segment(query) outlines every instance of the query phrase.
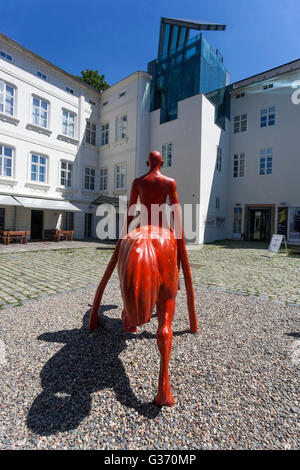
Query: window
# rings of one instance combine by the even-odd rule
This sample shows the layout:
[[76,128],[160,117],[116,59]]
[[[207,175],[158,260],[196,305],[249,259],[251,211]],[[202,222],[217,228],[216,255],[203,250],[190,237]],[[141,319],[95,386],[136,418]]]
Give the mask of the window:
[[271,83],[269,84],[268,84],[264,86],[263,87],[264,91],[265,90],[273,88],[274,85]]
[[60,181],[61,186],[67,187],[71,187],[72,185],[72,170],[73,166],[71,162],[61,161]]
[[273,152],[271,148],[267,148],[269,149],[262,149],[260,152],[260,160],[259,175],[265,175],[272,174],[273,156]]
[[109,143],[109,123],[104,123],[106,124],[101,125],[101,146],[110,144]]
[[237,99],[241,98],[245,96],[245,92],[241,92],[243,93],[240,93],[236,95],[236,99]]
[[48,103],[44,100],[40,98],[33,96],[33,100],[32,103],[33,107],[32,112],[32,123],[38,126],[42,127],[47,128],[48,124]]
[[67,136],[73,138],[75,137],[75,114],[69,111],[63,109],[62,112],[62,133]]
[[89,121],[87,121],[86,124],[86,143],[93,145],[96,145],[96,124],[94,124]]
[[108,172],[107,168],[101,168],[100,171],[100,191],[107,191],[108,183]]
[[8,177],[12,177],[13,175],[13,148],[4,145],[0,145],[0,176]]
[[217,197],[216,199],[215,206],[216,209],[220,209],[220,198]]
[[116,127],[116,141],[119,141],[124,139],[127,138],[127,116],[126,114],[117,118]]
[[219,146],[217,146],[217,151],[216,168],[218,172],[219,170],[219,173],[222,169],[222,148]]
[[47,80],[47,75],[38,70],[36,71],[36,75],[40,78],[44,80]]
[[47,179],[47,157],[37,154],[31,154],[31,181],[43,183],[46,183]]
[[233,223],[233,233],[241,233],[242,229],[242,208],[236,207],[234,208]]
[[0,81],[0,112],[13,116],[14,114],[15,91],[14,87],[2,81]]
[[236,154],[234,155],[233,166],[233,177],[235,178],[240,177],[244,177],[245,175],[245,153],[240,153],[242,154]]
[[276,109],[275,107],[269,107],[261,110],[260,122],[260,126],[261,128],[275,125]]
[[74,94],[74,90],[68,87],[65,87],[66,91],[71,94],[73,95]]
[[64,221],[64,230],[74,230],[74,213],[72,212],[65,212]]
[[125,188],[126,180],[126,164],[120,164],[115,166],[115,189],[123,189]]
[[245,132],[247,129],[247,114],[243,114],[234,117],[234,133]]
[[0,208],[0,230],[4,230],[5,226],[5,208]]
[[293,207],[289,208],[289,240],[299,242],[300,240],[300,207]]
[[163,166],[166,167],[171,167],[172,165],[172,143],[167,143],[162,145],[162,159],[164,162]]
[[9,54],[8,54],[5,52],[1,50],[0,53],[0,58],[7,60],[7,61],[12,63],[13,61],[13,57]]
[[123,93],[122,91],[119,95],[119,99],[120,98],[126,95],[126,94],[125,90]]
[[84,184],[85,189],[90,190],[95,190],[95,169],[89,168],[86,167],[85,170],[85,186]]

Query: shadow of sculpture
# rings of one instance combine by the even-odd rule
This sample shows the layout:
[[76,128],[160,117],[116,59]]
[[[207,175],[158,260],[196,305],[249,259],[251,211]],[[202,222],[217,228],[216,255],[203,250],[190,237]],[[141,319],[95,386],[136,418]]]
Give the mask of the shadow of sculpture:
[[90,414],[92,398],[90,394],[106,388],[113,388],[117,400],[123,405],[129,408],[133,408],[140,414],[148,418],[155,418],[161,410],[153,403],[143,403],[137,399],[130,386],[129,380],[119,355],[126,347],[126,340],[138,340],[144,338],[155,338],[155,335],[145,332],[134,334],[125,333],[121,319],[113,319],[103,315],[103,312],[118,307],[114,305],[101,306],[100,315],[100,327],[93,333],[89,332],[88,327],[89,311],[84,315],[83,327],[79,329],[67,330],[43,334],[37,339],[47,342],[63,343],[64,345],[45,365],[40,373],[43,391],[35,399],[27,416],[27,427],[39,435],[48,435],[70,430],[76,428],[84,418]]

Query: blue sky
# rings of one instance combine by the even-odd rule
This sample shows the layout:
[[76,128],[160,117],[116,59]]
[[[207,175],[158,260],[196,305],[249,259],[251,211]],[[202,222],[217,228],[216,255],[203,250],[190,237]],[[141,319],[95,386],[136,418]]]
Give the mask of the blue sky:
[[235,81],[296,59],[300,58],[300,0],[105,0],[89,0],[85,2],[77,0],[8,0],[1,5],[1,32],[69,72],[79,74],[82,69],[91,68],[103,73],[108,83],[113,84],[137,70],[146,70],[148,62],[155,58],[157,54],[160,22],[160,16],[188,18],[227,24],[226,32],[208,32],[204,34],[213,47],[219,48],[224,58],[224,63],[230,73],[230,82]]

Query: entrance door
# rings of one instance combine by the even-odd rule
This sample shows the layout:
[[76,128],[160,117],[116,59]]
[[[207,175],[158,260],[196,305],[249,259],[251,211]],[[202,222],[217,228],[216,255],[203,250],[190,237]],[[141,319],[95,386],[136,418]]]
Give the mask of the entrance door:
[[90,213],[85,213],[85,225],[84,234],[85,238],[89,238],[91,237],[92,225],[92,214]]
[[249,231],[248,238],[249,240],[262,241],[268,242],[270,240],[271,218],[271,209],[262,209],[256,208],[258,209],[249,209]]
[[41,240],[43,237],[43,211],[37,210],[32,210],[31,213],[31,239],[33,240],[37,240],[37,239]]

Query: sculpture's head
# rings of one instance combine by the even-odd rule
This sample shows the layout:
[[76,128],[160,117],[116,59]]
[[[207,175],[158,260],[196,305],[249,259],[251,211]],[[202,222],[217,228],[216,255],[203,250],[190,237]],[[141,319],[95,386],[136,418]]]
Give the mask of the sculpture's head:
[[163,164],[163,162],[161,154],[157,151],[153,151],[151,152],[150,153],[147,162],[147,166],[150,166],[151,171],[152,170],[157,168],[159,169]]

